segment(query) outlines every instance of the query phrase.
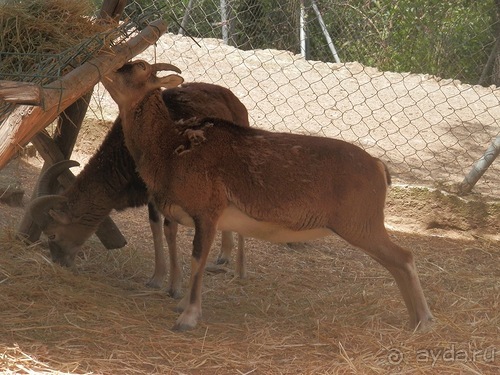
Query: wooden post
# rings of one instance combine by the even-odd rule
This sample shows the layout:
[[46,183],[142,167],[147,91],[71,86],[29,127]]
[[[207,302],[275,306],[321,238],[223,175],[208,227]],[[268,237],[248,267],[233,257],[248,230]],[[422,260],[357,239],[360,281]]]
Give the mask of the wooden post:
[[[92,92],[92,87],[89,92],[78,99],[72,104],[64,110],[58,119],[58,124],[54,139],[50,138],[47,133],[43,132],[35,136],[32,141],[45,161],[42,172],[55,162],[66,159],[70,157],[88,107]],[[106,217],[96,232],[96,234],[106,248],[111,249],[123,247],[126,243],[125,239],[110,217]],[[105,0],[102,6],[101,11],[100,18],[108,22],[116,22],[119,18],[126,4],[127,0]],[[41,231],[32,220],[29,214],[25,213],[18,230],[27,239],[32,242],[38,240]],[[59,182],[64,189],[68,187],[75,181],[75,177],[69,170],[61,175]],[[25,100],[26,104],[44,103],[44,93],[39,90],[31,89],[33,93],[29,99],[30,101]],[[10,99],[14,96],[10,90],[3,95]],[[35,190],[32,195],[33,198],[37,196],[38,181]],[[57,187],[55,187],[53,192],[56,193]],[[38,101],[32,98],[35,96]]]
[[69,159],[71,155],[88,108],[91,98],[93,89],[91,91],[84,95],[62,112],[58,119],[58,123],[54,137],[54,141],[61,151],[65,159]]

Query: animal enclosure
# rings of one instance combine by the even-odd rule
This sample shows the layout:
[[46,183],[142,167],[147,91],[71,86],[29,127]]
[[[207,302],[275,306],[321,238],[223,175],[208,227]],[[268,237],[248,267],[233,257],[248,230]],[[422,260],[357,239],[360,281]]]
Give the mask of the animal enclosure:
[[[153,268],[153,246],[145,207],[113,214],[113,218],[129,242],[123,249],[107,251],[94,236],[84,246],[73,270],[52,264],[45,240],[28,247],[15,239],[15,229],[24,208],[0,206],[0,371],[9,374],[380,374],[497,374],[500,370],[500,276],[498,264],[500,248],[499,164],[496,160],[474,188],[477,193],[464,198],[435,189],[460,182],[499,133],[500,92],[495,86],[483,87],[423,74],[397,73],[382,70],[357,62],[334,63],[303,59],[298,53],[275,49],[245,50],[223,43],[218,2],[214,2],[210,26],[217,31],[209,38],[181,36],[173,23],[158,43],[139,56],[150,62],[170,62],[182,69],[184,80],[211,82],[230,88],[248,108],[252,126],[278,131],[314,134],[344,139],[359,145],[388,164],[396,183],[388,192],[386,222],[394,241],[413,251],[424,291],[437,323],[429,332],[415,334],[407,329],[408,315],[392,277],[373,260],[334,236],[290,247],[251,239],[246,240],[248,279],[241,281],[233,276],[234,260],[222,273],[205,275],[203,292],[204,316],[195,330],[181,334],[169,330],[178,314],[172,310],[178,302],[166,296],[164,290],[153,290],[145,286]],[[115,104],[99,84],[95,90],[73,154],[83,165],[92,156],[118,113]],[[13,160],[13,174],[29,192],[33,189],[41,160],[32,157]],[[179,245],[186,293],[193,230],[180,228]],[[208,260],[214,261],[220,242],[217,238]]]
[[[231,89],[247,107],[254,126],[277,131],[288,131],[334,137],[357,143],[369,152],[389,163],[392,172],[400,183],[434,185],[460,183],[476,160],[480,158],[499,132],[500,94],[496,87],[484,87],[468,85],[424,75],[385,72],[357,63],[337,64],[309,61],[285,51],[262,50],[244,51],[225,45],[220,40],[208,39],[196,40],[199,46],[189,38],[168,34],[161,39],[154,54],[156,59],[176,62],[186,81],[201,80],[223,85]],[[494,163],[476,186],[476,191],[498,196],[499,177],[498,163]],[[97,118],[103,114],[109,121],[115,114],[114,108],[107,105],[109,98],[101,89],[105,102],[90,103]]]

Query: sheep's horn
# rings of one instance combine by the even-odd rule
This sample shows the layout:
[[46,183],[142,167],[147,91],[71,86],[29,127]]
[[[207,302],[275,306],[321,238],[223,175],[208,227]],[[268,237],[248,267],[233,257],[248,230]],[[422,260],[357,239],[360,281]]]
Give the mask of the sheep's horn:
[[158,71],[172,71],[176,72],[180,74],[182,71],[177,67],[171,64],[167,63],[155,63],[157,64],[153,64],[152,67],[153,71],[157,72]]
[[52,220],[48,214],[49,209],[53,208],[59,204],[67,202],[68,198],[64,196],[58,195],[47,195],[36,198],[29,203],[28,209],[34,222],[41,228],[45,228],[48,223]]
[[77,161],[71,160],[63,160],[52,165],[43,173],[39,180],[37,192],[38,197],[46,195],[51,194],[51,190],[50,188],[53,183],[58,176],[64,171],[72,167],[81,165]]

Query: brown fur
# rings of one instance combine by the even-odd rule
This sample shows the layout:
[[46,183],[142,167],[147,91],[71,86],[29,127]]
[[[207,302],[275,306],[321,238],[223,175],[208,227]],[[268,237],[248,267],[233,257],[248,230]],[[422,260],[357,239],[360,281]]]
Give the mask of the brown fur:
[[[122,129],[122,120],[118,117],[98,150],[89,161],[77,178],[74,184],[61,194],[68,199],[46,208],[45,220],[38,223],[49,237],[49,245],[54,262],[67,266],[71,266],[80,247],[95,231],[104,218],[114,209],[118,210],[145,205],[149,199],[146,186],[136,171],[136,165],[125,145]],[[215,116],[227,119],[238,125],[248,127],[248,113],[245,107],[230,90],[217,85],[193,82],[161,92],[162,100],[159,104],[174,120],[195,121],[196,117]],[[151,227],[155,244],[155,272],[148,284],[158,288],[165,277],[166,267],[163,251],[159,218],[155,211],[154,205],[149,205]],[[176,223],[166,220],[164,227],[164,233],[167,239],[171,259],[170,264],[171,269],[168,293],[177,297],[180,293],[180,269],[175,256],[172,252],[176,252],[175,240],[177,229]],[[223,233],[223,241],[218,263],[225,263],[229,261],[229,255],[233,245],[232,233]],[[237,272],[243,277],[245,272],[243,264],[237,263]],[[239,251],[243,251],[243,247],[239,247]],[[37,206],[35,201],[32,209]]]
[[[190,293],[178,306],[183,311],[174,328],[187,329],[194,327],[201,314],[201,283],[203,271],[216,229],[230,229],[248,236],[281,241],[292,241],[298,238],[311,238],[334,232],[350,243],[359,247],[387,268],[394,276],[403,295],[409,314],[412,327],[428,326],[432,317],[421,288],[411,252],[400,247],[391,241],[384,226],[384,205],[390,177],[384,164],[360,148],[347,142],[326,138],[283,133],[276,133],[250,128],[234,127],[230,122],[213,118],[187,123],[175,122],[161,104],[159,87],[178,84],[181,78],[174,76],[156,78],[155,66],[140,61],[129,64],[103,81],[120,108],[126,144],[136,162],[138,170],[163,214],[195,226]],[[182,146],[190,152],[175,152]],[[198,141],[192,145],[192,134]]]

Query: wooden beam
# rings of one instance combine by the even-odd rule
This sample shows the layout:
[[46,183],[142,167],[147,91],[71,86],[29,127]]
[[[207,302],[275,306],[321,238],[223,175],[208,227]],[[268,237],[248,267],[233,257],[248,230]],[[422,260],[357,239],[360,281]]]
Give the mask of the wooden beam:
[[37,107],[22,105],[17,106],[5,121],[0,125],[0,169],[4,167],[12,157],[38,133],[53,121],[65,109],[92,88],[105,75],[113,69],[119,67],[157,41],[167,28],[166,23],[162,20],[156,20],[137,35],[126,42],[111,48],[109,52],[104,52],[45,87],[43,107]]
[[32,83],[0,80],[0,101],[10,102],[11,103],[31,105],[36,106],[40,106],[43,101],[42,91],[43,91],[39,85]]
[[91,90],[72,104],[61,113],[58,119],[57,127],[53,137],[56,144],[62,152],[65,159],[69,159],[70,158],[88,108],[92,96],[93,90]]

